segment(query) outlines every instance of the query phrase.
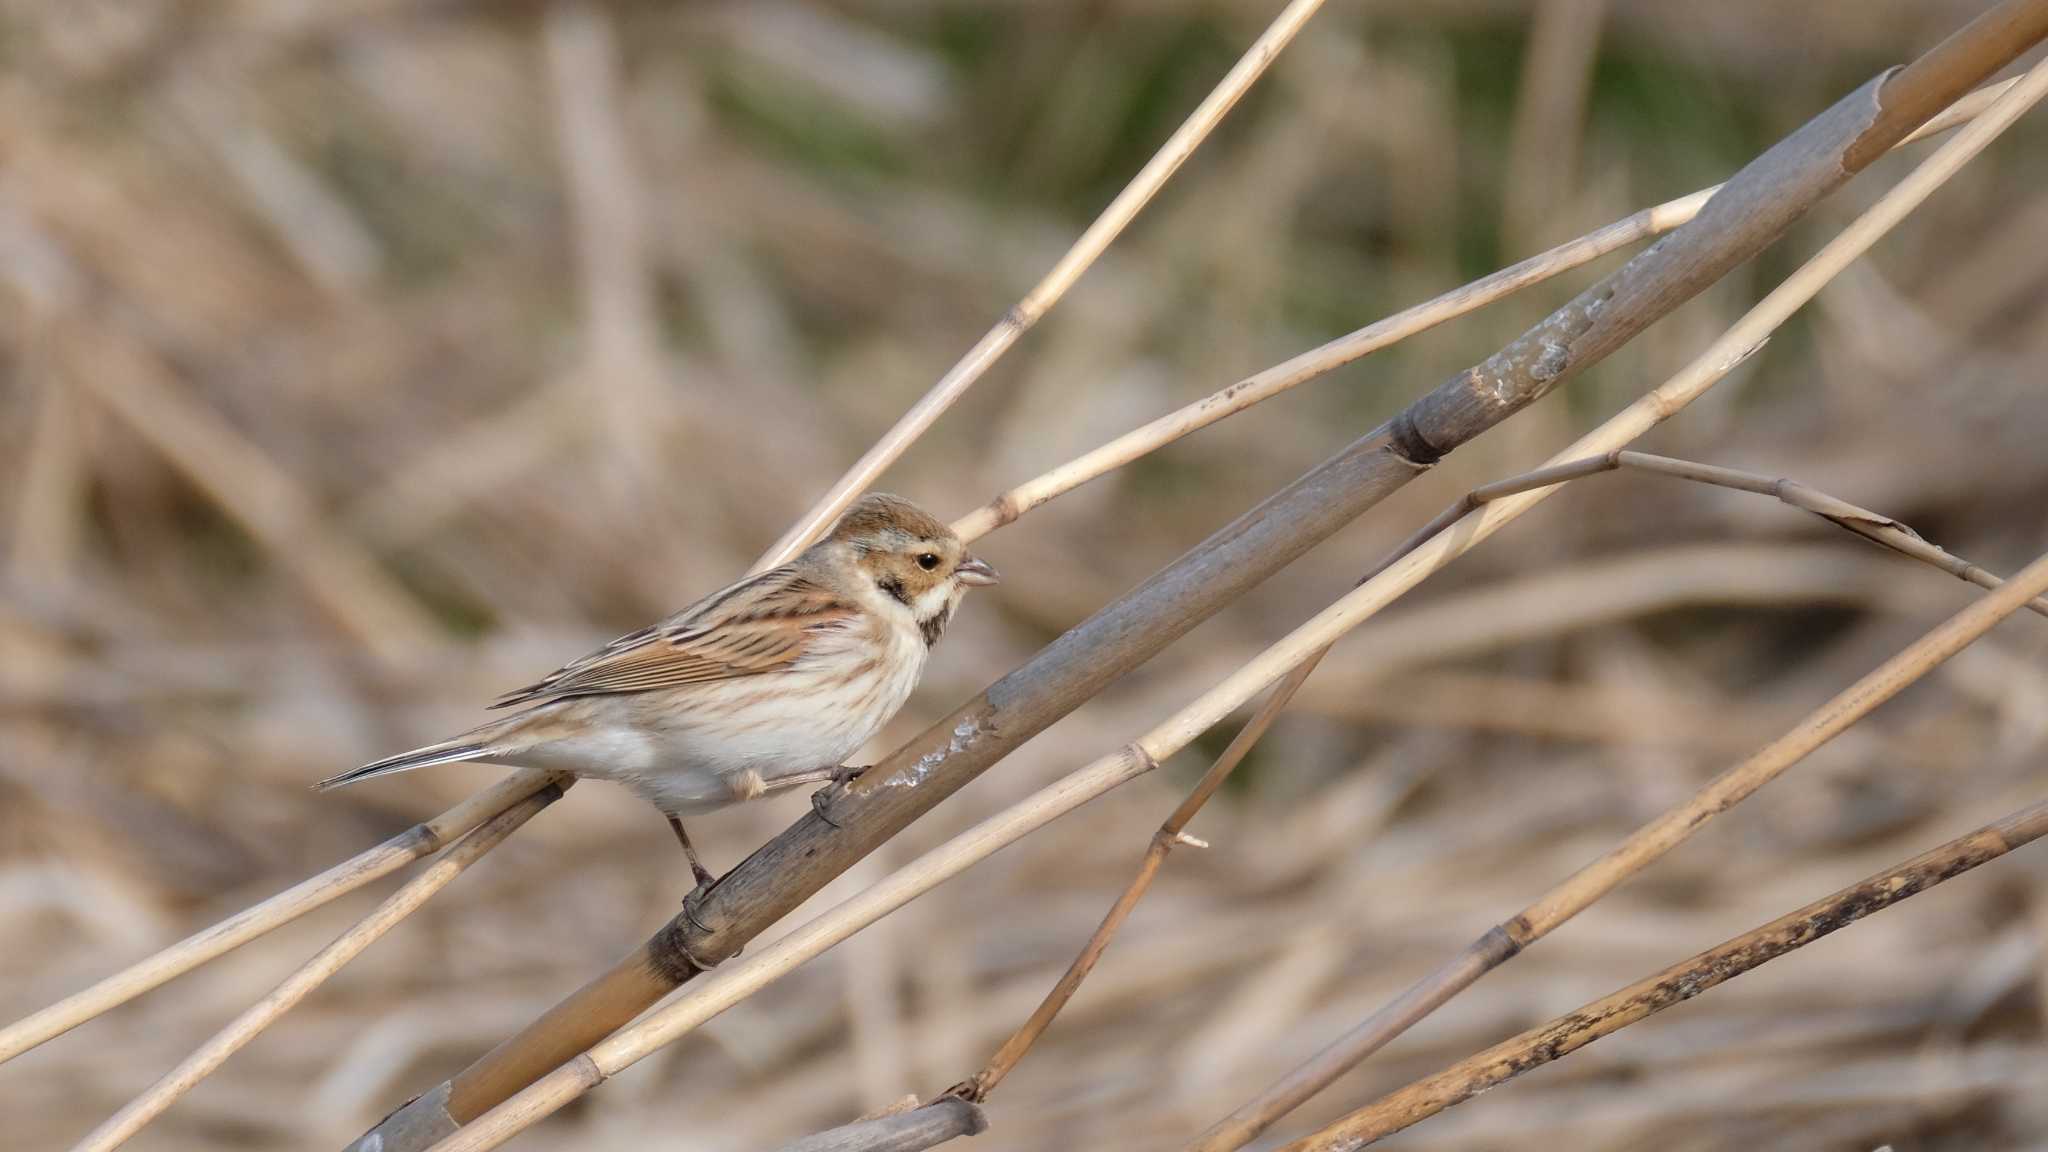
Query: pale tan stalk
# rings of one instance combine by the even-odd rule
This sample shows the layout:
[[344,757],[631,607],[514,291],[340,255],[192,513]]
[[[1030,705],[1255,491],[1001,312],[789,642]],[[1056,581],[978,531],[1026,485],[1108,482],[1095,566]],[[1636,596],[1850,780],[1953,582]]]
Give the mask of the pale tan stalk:
[[[1690,221],[1718,189],[1716,185],[1641,211],[1346,334],[1155,419],[1008,490],[953,522],[952,529],[969,542],[1072,490],[1241,411],[1401,341],[1596,260],[1640,240],[1662,235]],[[1980,89],[1960,100],[1901,142],[1902,146],[1957,127],[1977,117],[2018,80],[2009,80]]]
[[356,856],[123,969],[65,999],[0,1030],[0,1064],[283,925],[433,852],[551,784],[568,779],[538,769],[522,769],[487,787],[440,814]]
[[1243,761],[1314,670],[1323,653],[1318,653],[1292,670],[1276,687],[1154,834],[1137,871],[1079,953],[1033,1013],[970,1080],[952,1089],[950,1094],[975,1103],[986,1099],[1036,1042],[1086,979],[1132,910],[1149,889],[1172,848],[1182,845],[1206,846],[1185,834],[1186,826]]
[[1693,219],[1719,186],[1652,207],[1323,344],[1153,420],[1001,494],[951,524],[954,532],[970,542],[1067,492],[1210,425],[1361,358],[1534,285],[1580,267],[1638,241],[1668,232]]
[[474,829],[366,916],[141,1094],[73,1147],[73,1152],[107,1152],[126,1141],[378,939],[534,815],[563,794],[567,782],[552,781]]
[[1436,1075],[1415,1082],[1283,1148],[1278,1152],[1352,1152],[1376,1141],[1711,988],[2048,834],[2048,803],[2037,803],[1797,910],[1480,1053]]
[[1057,303],[1188,159],[1322,5],[1322,0],[1291,0],[1220,82],[1030,292],[1014,306],[799,519],[756,565],[756,571],[787,561],[823,533],[835,518],[986,372],[1020,336]]
[[[667,1002],[432,1145],[436,1152],[473,1152],[496,1147],[618,1072],[691,1031],[867,925],[1068,811],[1147,771],[1428,576],[1545,498],[1550,489],[1505,498],[1460,520],[1353,590],[1141,738],[1097,760],[965,832],[760,950],[721,964]],[[2048,64],[2042,64],[1966,130],[1938,150],[1770,294],[1681,372],[1553,458],[1563,464],[1619,448],[1689,404],[1749,356],[1768,335],[2048,92]],[[1983,615],[2002,607],[2007,614],[2048,587],[2048,560],[2043,560],[1967,610],[1971,623],[1991,624]]]

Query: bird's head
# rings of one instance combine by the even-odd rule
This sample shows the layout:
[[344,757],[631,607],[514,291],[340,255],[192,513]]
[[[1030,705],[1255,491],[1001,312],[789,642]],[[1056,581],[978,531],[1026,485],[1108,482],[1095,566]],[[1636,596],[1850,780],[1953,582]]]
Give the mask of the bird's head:
[[934,641],[968,587],[998,584],[999,576],[991,566],[971,554],[948,526],[906,499],[874,492],[862,498],[842,515],[825,540],[848,555],[858,578],[869,582],[884,605],[901,605],[924,631],[928,644]]

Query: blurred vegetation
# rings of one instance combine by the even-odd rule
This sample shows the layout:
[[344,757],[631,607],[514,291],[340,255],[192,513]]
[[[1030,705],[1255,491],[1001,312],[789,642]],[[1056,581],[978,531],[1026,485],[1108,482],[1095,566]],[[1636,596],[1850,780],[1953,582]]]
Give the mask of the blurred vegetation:
[[[494,770],[459,766],[315,798],[311,779],[463,726],[496,693],[730,580],[1043,272],[1269,20],[1278,3],[479,3],[414,0],[0,0],[0,932],[0,1015],[11,1019],[445,806]],[[1586,480],[1341,647],[1197,832],[1218,847],[1174,862],[1093,983],[991,1108],[1001,1148],[1172,1148],[1499,916],[1874,664],[1974,593],[1766,501],[1630,477]],[[1534,30],[1574,4],[1455,0],[1425,6],[1334,2],[1095,271],[883,483],[946,515],[1281,358],[1644,206],[1714,182],[1880,69],[1923,50],[1983,6],[1958,0],[1604,4],[1546,74],[1525,67]],[[2042,864],[2023,852],[1410,1134],[1407,1147],[1938,1148],[2008,1146],[2048,1129]],[[1721,390],[1649,439],[1647,450],[1784,475],[1898,517],[1961,556],[2009,572],[2044,548],[2048,129],[2014,130]],[[968,875],[548,1125],[533,1146],[761,1148],[969,1073],[1084,940],[1194,764],[1194,753]],[[2042,621],[2018,619],[1330,1093],[1306,1122],[2039,796],[2048,699]],[[336,1147],[409,1093],[462,1065],[665,921],[689,882],[664,828],[630,797],[590,785],[547,813],[151,1129],[148,1148]],[[982,547],[1009,579],[970,607],[887,742],[911,733],[1434,382],[1489,352],[1598,269],[1406,343],[1189,439],[1032,514]],[[1774,249],[1556,397],[1469,448],[982,780],[885,854],[896,862],[1142,728],[1291,626],[1462,490],[1530,465],[1676,368],[1905,168],[1882,161]],[[370,891],[0,1070],[0,1111],[25,1149],[73,1140],[370,905]],[[698,843],[729,864],[804,808],[794,797],[706,820]]]

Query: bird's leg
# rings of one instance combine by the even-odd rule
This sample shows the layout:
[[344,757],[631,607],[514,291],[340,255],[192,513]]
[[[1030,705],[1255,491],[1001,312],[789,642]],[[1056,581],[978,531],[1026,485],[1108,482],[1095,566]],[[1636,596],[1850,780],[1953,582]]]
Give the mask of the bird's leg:
[[813,793],[811,798],[814,811],[825,822],[835,828],[841,827],[830,813],[831,804],[844,790],[846,785],[869,770],[870,765],[841,765],[834,768],[803,775],[825,782],[826,786]]
[[678,816],[674,813],[665,813],[669,824],[681,845],[690,865],[697,887],[692,896],[708,890],[716,883],[716,878],[702,864]]
[[843,768],[833,768],[808,771],[775,777],[767,783],[768,791],[775,792],[815,784],[836,783]]

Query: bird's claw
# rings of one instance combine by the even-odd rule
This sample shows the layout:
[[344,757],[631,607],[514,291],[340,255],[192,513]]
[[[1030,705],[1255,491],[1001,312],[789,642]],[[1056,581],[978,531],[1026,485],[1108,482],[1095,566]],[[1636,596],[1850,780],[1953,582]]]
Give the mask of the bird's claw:
[[843,827],[832,815],[831,810],[835,802],[846,790],[848,785],[867,771],[870,765],[842,765],[835,769],[828,784],[812,793],[811,801],[814,812],[827,824],[836,829]]
[[717,880],[706,871],[700,868],[696,870],[696,886],[683,897],[682,906],[684,915],[695,929],[709,934],[710,930],[697,916],[697,911]]

